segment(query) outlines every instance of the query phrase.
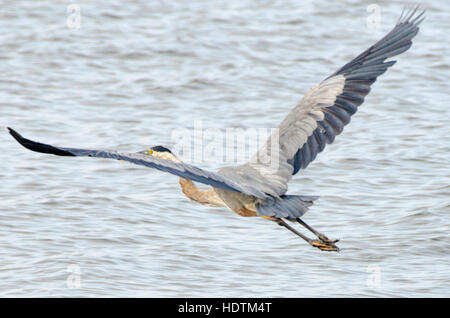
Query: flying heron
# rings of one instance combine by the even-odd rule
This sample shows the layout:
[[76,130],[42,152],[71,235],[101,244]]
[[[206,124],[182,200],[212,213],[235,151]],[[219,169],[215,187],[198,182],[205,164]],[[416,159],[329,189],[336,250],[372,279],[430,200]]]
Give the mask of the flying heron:
[[[425,11],[418,13],[418,6],[406,14],[402,13],[394,28],[384,37],[317,85],[311,88],[291,111],[278,127],[278,169],[271,169],[266,162],[258,159],[270,149],[272,134],[256,155],[257,159],[238,166],[221,168],[217,173],[207,171],[183,162],[166,147],[156,146],[144,151],[133,153],[126,153],[74,148],[58,147],[33,141],[25,138],[8,126],[9,132],[22,146],[33,151],[61,156],[82,156],[117,159],[167,172],[180,177],[180,185],[184,194],[193,201],[210,206],[227,207],[241,216],[259,216],[275,222],[291,231],[313,246],[325,251],[338,251],[337,240],[332,240],[311,227],[301,219],[303,215],[318,197],[314,196],[285,194],[288,190],[287,183],[301,169],[305,169],[328,144],[332,143],[337,135],[341,133],[344,127],[363,102],[377,78],[397,61],[385,61],[408,50],[412,44],[412,39],[419,31],[418,25],[423,21]],[[284,220],[299,223],[314,234],[318,239],[312,239],[299,232]],[[208,190],[198,189],[193,182],[197,182],[211,186]]]

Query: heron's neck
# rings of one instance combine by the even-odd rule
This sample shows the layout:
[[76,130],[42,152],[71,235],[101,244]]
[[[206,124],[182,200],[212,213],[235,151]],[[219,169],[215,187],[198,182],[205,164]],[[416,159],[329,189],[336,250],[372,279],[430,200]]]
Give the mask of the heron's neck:
[[194,201],[204,205],[215,206],[226,206],[224,202],[220,198],[214,190],[214,189],[203,190],[199,189],[195,186],[191,180],[180,178],[179,182],[182,190],[185,195],[190,199]]
[[[220,198],[214,190],[213,188],[207,190],[203,190],[199,189],[195,186],[191,180],[180,178],[179,182],[182,190],[185,195],[190,199],[201,204],[213,206],[226,206],[224,202]],[[162,159],[169,160],[179,163],[182,161],[171,153],[165,152],[153,152],[153,156],[157,157]]]

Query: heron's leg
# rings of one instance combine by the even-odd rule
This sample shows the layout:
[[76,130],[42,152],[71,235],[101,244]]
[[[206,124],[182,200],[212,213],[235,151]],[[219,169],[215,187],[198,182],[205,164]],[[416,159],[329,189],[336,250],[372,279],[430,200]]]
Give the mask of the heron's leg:
[[326,243],[334,245],[334,243],[338,242],[340,240],[331,240],[323,234],[317,231],[311,227],[302,220],[299,218],[297,218],[298,223],[299,223],[307,229],[313,233],[322,241]]
[[300,237],[311,245],[311,246],[319,248],[320,250],[327,251],[339,251],[339,248],[332,243],[332,244],[325,242],[311,239],[299,232],[295,229],[289,225],[283,220],[278,218],[274,219],[274,221],[278,223],[277,224],[286,228]]
[[286,223],[284,220],[277,218],[278,219],[274,219],[274,220],[277,224],[286,228],[294,233],[310,244],[313,240],[311,239],[299,232],[295,229]]

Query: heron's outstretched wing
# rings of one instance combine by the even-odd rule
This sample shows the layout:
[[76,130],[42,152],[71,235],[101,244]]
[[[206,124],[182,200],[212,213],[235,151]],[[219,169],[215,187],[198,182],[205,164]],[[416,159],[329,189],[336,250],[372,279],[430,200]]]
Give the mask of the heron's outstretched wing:
[[215,173],[203,170],[197,167],[188,164],[175,162],[139,153],[124,153],[95,150],[57,147],[33,141],[23,137],[13,129],[8,128],[10,133],[21,145],[30,150],[38,152],[52,154],[60,156],[81,156],[105,158],[121,160],[167,172],[183,178],[215,187],[227,190],[235,191],[254,196],[261,199],[265,199],[269,196],[262,191],[249,185],[237,183],[231,179]]
[[[343,131],[344,126],[350,122],[350,118],[357,110],[358,106],[362,104],[372,85],[380,75],[396,62],[385,60],[402,53],[409,49],[412,44],[412,38],[420,31],[418,26],[423,20],[424,11],[416,15],[418,7],[400,18],[395,27],[384,37],[365,51],[316,86],[310,89],[278,127],[277,136],[272,135],[251,161],[245,164],[247,169],[252,168],[259,171],[261,180],[265,180],[266,185],[278,190],[279,196],[287,190],[287,183],[300,169],[304,169],[316,158],[317,154],[324,150],[326,144],[332,143],[337,135]],[[262,163],[259,157],[273,158],[273,153],[277,154],[277,166],[272,159],[270,168],[268,163]],[[280,142],[272,144],[275,139]],[[278,147],[274,152],[274,145]]]

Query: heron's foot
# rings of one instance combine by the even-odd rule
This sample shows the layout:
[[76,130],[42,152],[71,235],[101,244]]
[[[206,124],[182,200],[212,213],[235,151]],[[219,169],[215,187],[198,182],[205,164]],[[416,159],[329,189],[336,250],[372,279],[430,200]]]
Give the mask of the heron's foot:
[[333,244],[339,242],[339,239],[334,240],[330,240],[329,238],[322,234],[319,234],[318,237],[320,240],[326,244]]
[[318,240],[311,240],[310,243],[313,247],[316,247],[323,251],[334,251],[338,252],[339,250],[339,249],[335,244],[336,241],[338,240],[334,241],[329,240],[326,242],[321,239],[320,241]]

